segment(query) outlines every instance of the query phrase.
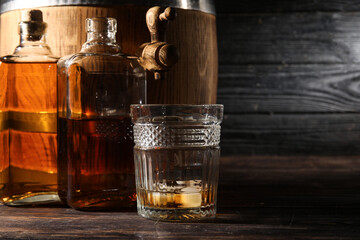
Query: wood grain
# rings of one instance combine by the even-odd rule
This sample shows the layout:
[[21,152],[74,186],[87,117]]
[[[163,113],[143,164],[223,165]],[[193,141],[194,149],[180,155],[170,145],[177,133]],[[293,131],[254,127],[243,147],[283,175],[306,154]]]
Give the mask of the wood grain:
[[359,11],[360,7],[357,0],[340,0],[342,1],[334,0],[294,0],[290,1],[286,0],[244,0],[240,1],[236,0],[227,0],[226,2],[218,0],[215,1],[216,10],[217,14],[227,13],[272,13],[307,12],[341,12],[345,11],[350,12]]
[[7,168],[9,167],[9,130],[1,130],[0,133],[0,153],[1,151],[0,160],[0,188],[2,188],[3,184],[8,176],[4,176],[6,175],[3,171]]
[[219,208],[217,218],[213,221],[198,223],[171,223],[152,221],[141,218],[134,212],[100,213],[82,212],[67,208],[13,208],[0,206],[0,238],[5,239],[181,239],[267,239],[271,240],[312,239],[359,239],[360,212],[358,206],[360,193],[359,188],[360,159],[355,156],[324,157],[314,156],[306,156],[300,157],[245,156],[241,157],[230,157],[221,159],[218,204]]
[[235,67],[230,65],[224,65],[220,66],[219,79],[218,101],[225,105],[225,113],[230,114],[255,113],[349,113],[360,111],[360,64],[246,64],[242,64]]
[[288,13],[278,14],[274,13],[264,14],[246,14],[218,15],[217,21],[219,40],[219,53],[220,65],[225,65],[271,63],[302,64],[335,63],[358,63],[360,59],[360,34],[358,30],[360,27],[360,12],[342,13],[344,12],[332,13],[315,12],[317,13]]
[[57,133],[39,133],[18,131],[14,130],[10,130],[10,165],[22,169],[41,171],[47,173],[57,173],[57,166],[56,162],[57,156]]
[[235,154],[246,155],[316,155],[322,156],[330,155],[334,156],[345,155],[360,155],[360,150],[359,146],[360,138],[360,113],[349,114],[327,113],[317,114],[311,113],[289,114],[270,114],[240,114],[226,115],[222,124],[221,146],[223,154],[230,155]]
[[343,209],[353,210],[358,208],[358,203],[360,196],[360,191],[358,187],[360,178],[360,158],[357,156],[320,156],[316,155],[296,156],[248,156],[237,156],[221,158],[220,170],[219,193],[219,207],[230,211],[236,209],[240,206],[242,211],[249,207],[260,208],[270,208],[274,207],[283,208],[284,212],[298,208],[305,210],[320,208],[327,209],[327,214],[331,215],[330,208],[336,206]]
[[256,0],[236,2],[232,1],[226,4],[217,0],[217,23],[219,46],[219,79],[218,102],[225,105],[225,114],[222,130],[221,146],[223,155],[304,155],[309,154],[321,156],[328,155],[359,155],[358,138],[360,125],[357,120],[359,111],[359,39],[359,8],[352,0],[338,1],[310,1]]
[[20,63],[16,64],[3,62],[1,65],[1,70],[7,79],[3,79],[3,81],[7,81],[7,100],[5,101],[8,105],[8,111],[27,112],[45,112],[56,113],[57,103],[56,92],[56,63],[52,62],[38,63]]
[[[161,81],[155,81],[149,74],[148,89],[148,103],[215,103],[217,87],[217,45],[215,16],[200,12],[177,9],[177,19],[169,23],[167,34],[167,40],[176,46],[180,53],[180,59],[176,66],[170,70],[165,79]],[[138,47],[143,43],[150,41],[150,35],[145,24],[145,14],[149,7],[145,6],[122,5],[118,6],[83,7],[77,6],[47,7],[38,8],[43,11],[44,21],[48,23],[48,42],[57,57],[77,53],[85,41],[86,35],[84,27],[86,17],[101,17],[106,16],[115,17],[118,21],[118,30],[117,39],[125,53],[134,55]],[[19,37],[17,33],[17,24],[20,20],[22,10],[15,10],[1,14],[0,49],[0,55],[11,54],[19,41]]]

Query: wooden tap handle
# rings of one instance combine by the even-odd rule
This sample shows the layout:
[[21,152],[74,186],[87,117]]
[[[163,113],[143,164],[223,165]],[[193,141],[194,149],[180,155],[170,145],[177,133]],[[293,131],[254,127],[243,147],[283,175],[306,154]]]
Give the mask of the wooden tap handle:
[[175,10],[169,7],[162,13],[160,7],[156,6],[149,9],[146,14],[146,22],[150,33],[151,39],[151,43],[145,43],[139,47],[137,55],[140,56],[138,60],[141,65],[145,69],[153,72],[155,79],[160,79],[160,72],[167,71],[178,61],[179,55],[178,51],[174,45],[165,42],[165,33],[168,20],[172,20],[175,18],[176,14]]
[[169,7],[167,7],[164,12],[159,15],[159,19],[162,21],[174,20],[176,16],[176,12],[173,8]]
[[165,41],[165,34],[167,23],[168,20],[172,20],[175,19],[176,13],[176,11],[170,7],[166,8],[164,12],[161,12],[161,7],[157,6],[156,6],[149,9],[146,14],[146,21],[151,37],[151,42],[154,42]]

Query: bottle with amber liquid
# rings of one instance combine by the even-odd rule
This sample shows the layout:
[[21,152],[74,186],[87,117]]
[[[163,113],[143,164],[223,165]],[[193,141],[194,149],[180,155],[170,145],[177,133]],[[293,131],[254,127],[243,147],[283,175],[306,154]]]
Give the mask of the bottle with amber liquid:
[[52,53],[46,42],[45,34],[47,25],[42,19],[42,12],[38,10],[32,10],[23,13],[23,21],[19,23],[20,44],[16,48],[12,55],[5,56],[0,59],[0,146],[1,150],[0,159],[0,199],[5,205],[14,206],[48,204],[56,204],[60,202],[57,192],[57,103],[56,66],[57,58],[53,57]]
[[146,103],[146,72],[138,63],[137,58],[123,54],[115,38],[117,24],[114,18],[91,18],[86,20],[87,41],[83,45],[80,53],[59,61],[58,70],[58,136],[59,156],[58,160],[59,182],[59,191],[61,199],[67,201],[68,205],[78,210],[95,211],[113,211],[136,206],[135,170],[134,169],[132,124],[130,118],[130,104],[137,103]]

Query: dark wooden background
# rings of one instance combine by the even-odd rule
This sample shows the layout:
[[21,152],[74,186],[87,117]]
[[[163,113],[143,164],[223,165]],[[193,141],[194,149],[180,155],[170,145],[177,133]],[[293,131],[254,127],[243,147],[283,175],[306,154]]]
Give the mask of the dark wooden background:
[[240,0],[220,1],[216,0],[219,59],[218,103],[225,104],[225,114],[222,126],[222,155],[315,155],[348,156],[360,154],[360,0],[350,0]]
[[216,0],[219,55],[219,77],[218,102],[225,105],[225,117],[222,126],[222,155],[238,155],[221,158],[218,197],[218,214],[214,222],[198,223],[165,223],[143,219],[134,212],[122,213],[87,213],[65,208],[29,208],[23,209],[0,206],[0,239],[196,239],[274,239],[278,240],[319,239],[360,239],[360,141],[360,0],[236,0],[224,1]]

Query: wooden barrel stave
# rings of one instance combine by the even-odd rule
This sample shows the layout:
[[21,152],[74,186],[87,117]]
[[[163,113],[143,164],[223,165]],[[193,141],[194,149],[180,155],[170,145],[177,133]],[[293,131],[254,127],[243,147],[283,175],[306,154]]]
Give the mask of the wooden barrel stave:
[[[165,79],[155,80],[150,76],[148,83],[148,103],[189,104],[210,104],[216,102],[218,70],[218,63],[216,31],[216,19],[214,15],[193,10],[177,9],[177,18],[169,23],[167,34],[167,41],[175,45],[180,53],[179,61],[166,75]],[[118,22],[117,40],[122,47],[124,53],[134,55],[137,49],[142,43],[151,41],[145,21],[145,14],[149,7],[136,5],[120,5],[118,6],[64,6],[42,7],[36,8],[43,12],[44,19],[48,24],[48,34],[47,41],[55,56],[63,56],[73,54],[80,51],[81,45],[86,41],[85,19],[89,17],[115,17]],[[18,24],[21,19],[21,10],[13,10],[0,15],[1,26],[0,33],[0,56],[11,54],[19,43]]]

